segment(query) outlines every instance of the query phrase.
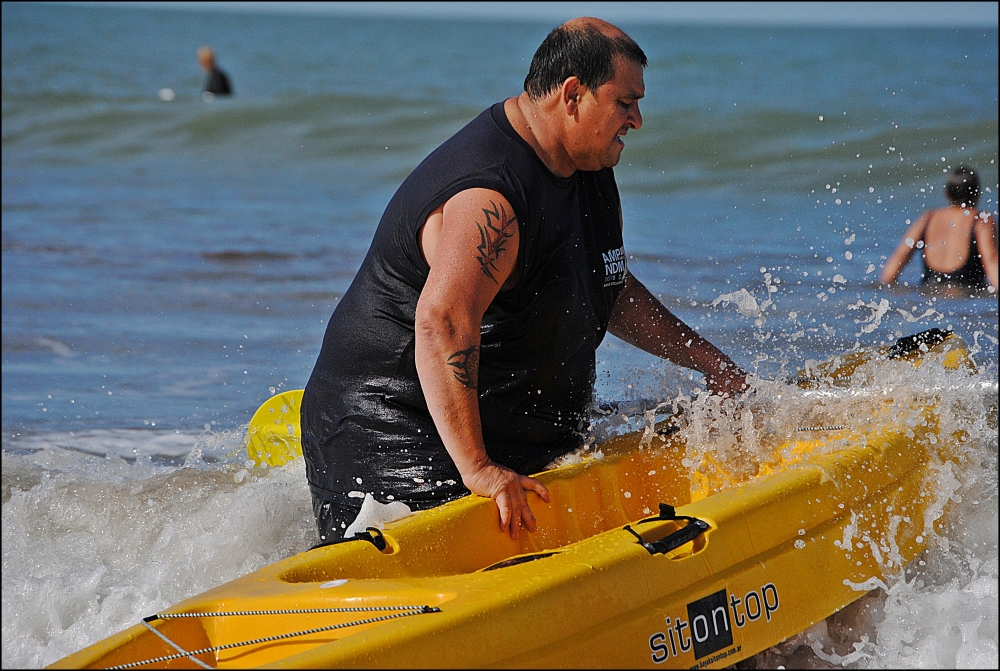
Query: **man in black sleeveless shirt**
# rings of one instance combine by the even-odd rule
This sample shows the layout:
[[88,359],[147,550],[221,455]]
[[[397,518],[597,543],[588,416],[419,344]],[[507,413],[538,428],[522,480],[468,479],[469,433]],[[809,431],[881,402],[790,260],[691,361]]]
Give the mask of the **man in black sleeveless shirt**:
[[626,132],[640,128],[646,57],[636,43],[618,28],[597,19],[581,17],[554,29],[534,54],[522,95],[493,105],[428,156],[401,185],[384,212],[365,261],[330,320],[316,366],[305,389],[301,414],[303,451],[321,539],[340,538],[367,498],[424,509],[471,492],[495,499],[501,529],[517,539],[520,527],[536,530],[527,491],[549,501],[545,486],[527,475],[582,444],[596,373],[595,352],[607,331],[640,348],[703,373],[712,392],[734,394],[746,387],[746,374],[724,354],[671,314],[627,269],[619,196],[612,169],[619,162]]

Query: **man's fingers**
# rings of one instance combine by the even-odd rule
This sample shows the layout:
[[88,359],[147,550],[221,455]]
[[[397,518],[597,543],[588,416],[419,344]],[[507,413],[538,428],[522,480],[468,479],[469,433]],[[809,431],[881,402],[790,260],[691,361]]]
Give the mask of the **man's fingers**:
[[513,505],[511,507],[509,521],[509,532],[512,540],[517,540],[519,535],[520,525],[521,511]]
[[[493,497],[499,513],[501,531],[507,531],[513,540],[518,540],[521,524],[531,533],[537,529],[537,521],[527,502],[527,491],[534,491],[546,504],[550,500],[547,488],[535,479],[521,475],[502,467],[498,467],[492,477],[496,478],[490,488],[495,493]],[[475,482],[469,481],[473,485],[470,489],[478,490]]]
[[500,492],[495,499],[500,515],[500,526],[502,531],[506,531],[511,520],[511,507],[509,498],[506,492]]
[[706,376],[706,384],[711,392],[724,397],[735,397],[750,388],[749,378],[745,372],[738,368],[733,374],[723,374]]
[[530,532],[535,533],[537,525],[535,517],[529,506],[526,503],[521,510],[521,519],[526,529]]
[[521,476],[520,483],[523,489],[534,491],[544,502],[549,503],[549,495],[546,487],[537,480],[527,476]]
[[[509,497],[511,509],[510,522],[510,535],[513,540],[517,540],[519,536],[520,524],[524,516],[524,511],[528,510],[526,499],[526,494],[520,484],[519,479],[509,482],[508,487]],[[529,531],[534,530],[526,525]]]

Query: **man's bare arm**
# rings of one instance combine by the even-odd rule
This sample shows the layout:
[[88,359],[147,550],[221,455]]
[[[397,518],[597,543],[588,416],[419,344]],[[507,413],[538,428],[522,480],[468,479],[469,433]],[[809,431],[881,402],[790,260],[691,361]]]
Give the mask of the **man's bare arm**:
[[654,297],[642,283],[629,273],[626,277],[626,285],[616,301],[609,328],[612,334],[643,350],[704,374],[709,389],[716,393],[733,395],[747,388],[747,375],[726,355],[674,315]]
[[478,392],[480,330],[483,314],[515,268],[519,231],[512,207],[498,192],[484,189],[469,189],[453,196],[441,209],[430,216],[421,233],[422,252],[432,267],[417,304],[415,318],[415,358],[418,376],[431,416],[448,452],[463,478],[463,482],[472,492],[493,498],[499,510],[501,528],[517,539],[521,523],[530,531],[535,530],[535,519],[527,503],[526,490],[531,490],[548,502],[547,490],[537,481],[492,462],[485,449],[480,418]]

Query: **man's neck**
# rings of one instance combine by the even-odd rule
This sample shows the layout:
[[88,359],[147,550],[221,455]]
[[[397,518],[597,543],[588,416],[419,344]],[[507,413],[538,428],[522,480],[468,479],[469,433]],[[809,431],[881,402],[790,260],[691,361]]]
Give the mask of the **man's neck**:
[[540,104],[530,99],[527,93],[522,93],[519,97],[507,99],[504,104],[504,110],[514,130],[529,144],[546,167],[555,175],[563,178],[571,176],[576,170],[560,138],[560,129],[552,122],[553,116],[545,110],[541,109]]

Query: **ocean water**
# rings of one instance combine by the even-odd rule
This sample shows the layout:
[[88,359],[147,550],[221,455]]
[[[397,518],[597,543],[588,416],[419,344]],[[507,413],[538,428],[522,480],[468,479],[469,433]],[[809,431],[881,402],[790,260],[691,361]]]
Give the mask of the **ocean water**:
[[[301,462],[263,473],[247,469],[240,452],[243,430],[257,406],[276,391],[303,387],[330,314],[361,263],[382,210],[398,184],[425,155],[491,103],[519,92],[532,53],[552,25],[538,23],[305,17],[4,3],[2,10],[2,363],[3,664],[40,668],[177,601],[311,546],[316,540]],[[997,295],[953,297],[919,291],[919,260],[912,261],[895,289],[877,286],[878,271],[912,218],[942,203],[943,174],[959,162],[976,166],[984,179],[983,209],[997,210],[998,30],[866,30],[676,27],[624,24],[649,55],[643,129],[630,134],[618,169],[630,268],[666,305],[762,380],[754,398],[727,409],[689,403],[689,412],[707,426],[750,431],[787,424],[816,409],[783,393],[780,382],[808,363],[933,327],[952,329],[968,341],[980,371],[970,380],[893,377],[894,394],[937,393],[942,415],[971,437],[960,458],[941,467],[941,527],[918,564],[819,626],[752,659],[757,666],[877,668],[995,667],[997,662]],[[599,351],[598,398],[616,412],[595,419],[595,438],[641,426],[644,410],[666,400],[696,398],[700,378],[608,339]],[[230,100],[202,100],[195,50],[213,44],[237,94]],[[857,409],[841,398],[822,408],[832,421]]]

